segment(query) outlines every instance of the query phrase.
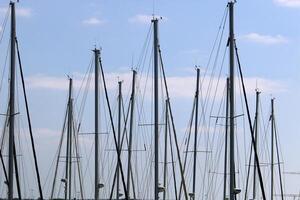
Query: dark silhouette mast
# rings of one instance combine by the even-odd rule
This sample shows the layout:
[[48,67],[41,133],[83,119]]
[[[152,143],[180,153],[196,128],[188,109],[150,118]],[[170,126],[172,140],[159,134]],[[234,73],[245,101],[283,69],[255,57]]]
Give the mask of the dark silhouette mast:
[[[258,135],[258,125],[259,109],[259,97],[260,93],[257,89],[256,91],[256,105],[255,122],[255,128],[254,126],[255,130],[254,129],[255,133],[255,148],[257,151]],[[253,179],[253,199],[256,199],[256,177],[257,161],[255,155],[254,157],[254,162]]]
[[197,68],[197,77],[196,86],[195,103],[195,121],[194,130],[195,128],[194,137],[194,148],[193,152],[194,156],[193,171],[193,184],[192,199],[197,199],[195,198],[196,182],[196,170],[197,152],[197,142],[198,124],[198,110],[199,98],[199,94],[200,70],[201,69]]
[[72,188],[72,143],[73,125],[73,107],[72,90],[72,79],[70,79],[70,89],[69,106],[68,123],[68,131],[67,129],[69,136],[69,183],[68,181],[69,189],[69,200],[71,200]]
[[131,103],[130,109],[130,113],[129,136],[128,153],[128,163],[127,180],[127,188],[129,199],[130,197],[130,180],[132,177],[131,161],[132,153],[132,148],[133,130],[133,123],[134,117],[133,119],[134,113],[135,95],[135,87],[136,71],[134,70],[133,69],[132,86],[130,101]]
[[8,161],[8,176],[9,180],[8,195],[8,200],[12,200],[13,198],[13,179],[14,163],[13,159],[14,159],[14,131],[15,109],[15,40],[16,36],[15,9],[15,4],[14,2],[10,2],[11,10],[11,28],[10,49],[10,86],[9,113],[9,147],[8,152],[9,156]]
[[230,83],[229,100],[230,100],[229,105],[230,110],[229,111],[230,138],[230,146],[229,150],[230,160],[230,200],[235,200],[235,161],[234,156],[235,158],[235,151],[234,153],[235,147],[235,127],[234,123],[235,117],[235,105],[234,98],[235,100],[234,89],[234,69],[235,71],[234,64],[235,64],[234,57],[235,40],[234,37],[234,2],[232,1],[228,3],[229,9],[229,57],[230,61],[229,78]]
[[72,184],[71,186],[72,180],[72,132],[73,126],[72,128],[73,122],[73,117],[72,115],[73,111],[72,86],[72,80],[70,77],[69,82],[69,88],[68,107],[68,111],[67,130],[67,137],[66,156],[65,180],[64,178],[65,185],[65,200],[70,199],[68,200],[72,200],[71,199],[72,190],[71,192]]
[[154,146],[155,144],[154,151],[155,156],[154,163],[154,199],[157,200],[159,199],[159,170],[158,166],[159,162],[159,124],[158,125],[159,120],[159,116],[158,95],[158,80],[159,72],[158,53],[159,49],[158,38],[158,19],[153,19],[152,22],[153,22],[154,34],[154,47],[153,45],[154,51]]
[[94,182],[95,190],[94,199],[97,200],[99,199],[99,165],[98,167],[99,161],[99,143],[98,132],[99,134],[98,127],[98,123],[99,123],[98,119],[98,115],[99,107],[98,109],[99,93],[99,58],[100,50],[95,48],[93,51],[94,51],[95,61],[95,78],[94,76],[95,82],[95,184]]
[[275,98],[271,99],[271,184],[270,188],[271,186],[271,191],[270,196],[271,194],[270,200],[273,200],[274,194],[274,134],[275,136],[274,131],[274,99]]
[[[118,98],[118,147],[117,151],[121,152],[121,114],[122,98],[122,81],[119,81],[118,84],[118,93],[119,91]],[[117,186],[116,199],[118,200],[120,196],[120,177],[119,170],[120,166],[118,162],[117,163]]]

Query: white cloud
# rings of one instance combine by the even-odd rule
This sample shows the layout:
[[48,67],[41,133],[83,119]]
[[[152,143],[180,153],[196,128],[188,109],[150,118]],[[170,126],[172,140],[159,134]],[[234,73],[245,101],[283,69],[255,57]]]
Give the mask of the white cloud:
[[276,80],[272,80],[259,77],[246,77],[244,81],[245,83],[246,90],[253,93],[256,89],[257,88],[264,93],[271,94],[278,93],[286,91],[286,86],[283,82]]
[[106,23],[106,21],[95,17],[91,17],[91,18],[86,19],[82,21],[83,24],[88,25],[95,25],[93,26],[98,25],[102,25]]
[[288,7],[300,7],[300,0],[274,0],[274,2],[278,5]]
[[[170,92],[171,97],[189,98],[193,98],[195,91],[195,83],[196,81],[195,76],[189,76],[185,77],[168,77],[168,85]],[[254,94],[255,89],[258,87],[265,93],[276,93],[281,92],[285,90],[284,84],[278,81],[275,81],[258,77],[245,77],[245,80],[244,80],[247,93],[249,93],[249,95]],[[218,84],[218,79],[213,77],[211,82],[213,90],[217,90],[216,97],[219,99],[223,97],[223,93],[226,82],[226,78],[221,78]],[[209,87],[209,83],[207,78],[206,80],[202,82],[201,87],[204,95]],[[210,79],[212,77],[206,77]]]
[[[171,76],[167,77],[167,81],[170,94],[171,98],[193,98],[195,90],[195,84],[196,78],[192,75],[188,76]],[[65,91],[68,90],[68,81],[66,77],[58,77],[42,75],[34,75],[26,79],[27,86],[31,89],[45,89]],[[259,77],[245,77],[245,85],[246,89],[249,94],[254,94],[255,89],[259,86],[259,89],[265,93],[277,93],[282,92],[286,90],[285,86],[281,81],[271,80]],[[106,81],[108,90],[115,90],[117,87],[117,80],[123,80],[123,87],[125,91],[130,90],[130,86],[132,77],[132,73],[127,72],[125,73],[106,73]],[[216,97],[220,99],[223,97],[224,88],[226,84],[226,80],[225,77],[220,79],[214,78],[207,76],[207,78],[201,85],[203,93],[204,95],[209,87],[208,79],[212,79],[212,89],[217,90]],[[151,81],[148,80],[148,83],[145,87],[146,77],[144,76],[138,76],[137,80],[140,90],[146,88],[146,96],[151,97],[152,86],[150,85]],[[73,85],[75,90],[79,90],[81,86],[84,79],[84,75],[78,73],[73,76]],[[95,89],[94,88],[92,83],[89,88],[91,90]]]
[[[42,74],[37,74],[26,78],[26,83],[28,88],[33,89],[42,89],[57,90],[64,91],[68,90],[69,85],[68,78],[63,76],[49,76]],[[107,84],[107,89],[111,89],[115,88],[116,84],[115,83],[119,80],[117,79],[124,80],[129,85],[131,78],[131,73],[107,73],[105,76]],[[73,81],[73,87],[75,90],[81,88],[83,80],[86,84],[86,79],[84,78],[84,74],[78,73],[74,73],[73,77],[72,75]],[[94,88],[93,84],[92,83],[88,89],[93,90]],[[93,73],[90,78],[94,79]]]
[[139,14],[137,15],[136,15],[128,19],[130,20],[127,20],[131,23],[146,24],[150,24],[152,19],[155,18],[160,18],[164,21],[169,20],[166,17],[160,16],[147,15],[143,14]]
[[[29,8],[16,8],[16,15],[22,17],[30,17],[32,14],[32,10]],[[0,11],[1,15],[3,15],[7,13],[8,9],[8,7],[0,7]]]
[[67,78],[50,76],[47,76],[40,74],[26,78],[27,86],[32,89],[49,89],[62,90],[66,90],[68,89],[68,85]]
[[256,33],[251,33],[244,35],[240,37],[242,39],[257,43],[270,45],[279,44],[283,44],[288,43],[289,40],[285,37],[280,35],[271,36],[273,35],[264,35]]

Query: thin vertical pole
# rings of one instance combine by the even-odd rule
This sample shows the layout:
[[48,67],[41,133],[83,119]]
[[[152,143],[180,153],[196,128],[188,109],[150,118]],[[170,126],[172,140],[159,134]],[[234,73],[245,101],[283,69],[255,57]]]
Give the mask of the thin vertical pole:
[[153,19],[152,22],[153,22],[154,32],[154,82],[154,142],[155,148],[154,146],[155,153],[154,151],[155,156],[154,165],[154,175],[155,173],[154,182],[154,199],[157,200],[159,199],[159,191],[158,187],[159,183],[159,170],[158,166],[159,160],[159,126],[158,128],[159,117],[158,94],[158,74],[159,70],[158,61],[158,49],[159,51],[158,42],[158,19]]
[[194,136],[194,152],[193,150],[194,155],[193,172],[193,199],[196,199],[195,191],[196,189],[196,170],[197,152],[197,143],[198,125],[198,113],[199,95],[199,88],[200,70],[201,69],[197,68],[197,77],[196,86],[195,103],[195,120],[194,124],[195,123],[194,127],[195,131]]
[[230,83],[229,78],[227,78],[226,87],[226,109],[225,126],[225,143],[224,160],[224,173],[223,196],[223,200],[224,200],[228,199],[226,198],[227,180],[227,167],[228,159],[227,161],[228,149],[228,121],[229,103],[229,89]]
[[[65,192],[64,190],[65,200],[67,200],[68,199],[69,177],[70,173],[69,168],[70,161],[68,160],[71,160],[70,153],[70,142],[71,144],[70,137],[70,113],[71,101],[71,97],[72,91],[71,93],[72,83],[72,79],[69,79],[69,89],[68,104],[67,113],[68,117],[67,122],[67,137],[66,154],[66,158],[65,175]],[[70,192],[69,194],[69,198],[70,198]]]
[[[168,103],[167,101],[169,100],[166,100],[165,109],[165,133],[164,140],[165,138],[164,151],[164,180],[163,185],[164,189],[163,196],[163,200],[167,199],[166,198],[166,191],[167,175],[167,161],[168,157],[167,154],[168,134]],[[177,192],[175,193],[176,195],[177,197]]]
[[69,200],[71,200],[72,188],[72,123],[73,119],[72,112],[73,114],[73,109],[72,91],[72,79],[70,79],[70,84],[69,101],[69,106],[68,123],[68,128],[69,142],[69,176],[68,184],[69,192]]
[[271,194],[271,198],[269,199],[273,200],[274,192],[274,99],[271,99]]
[[229,68],[230,76],[230,93],[229,91],[230,99],[230,150],[230,200],[235,200],[235,163],[234,159],[235,137],[234,116],[235,112],[234,107],[234,63],[235,65],[234,56],[234,27],[234,2],[230,2],[228,3],[229,7],[229,35],[230,63],[230,70]]
[[[122,81],[119,81],[118,84],[118,93],[119,91],[118,98],[118,149],[117,149],[120,153],[121,149],[121,114],[122,92]],[[119,191],[120,189],[119,168],[120,166],[118,161],[117,166],[117,184],[117,190],[116,195],[117,193],[116,199],[118,200],[120,195]]]
[[9,165],[8,173],[9,181],[8,196],[8,200],[12,200],[13,198],[13,179],[14,163],[13,159],[14,139],[14,130],[15,110],[15,40],[16,36],[15,17],[15,4],[16,3],[12,2],[10,3],[11,9],[11,31],[10,46],[11,50],[10,55],[10,90],[9,109],[10,113],[9,114],[10,119],[9,122],[9,146],[8,153],[9,151],[8,167]]
[[[259,109],[259,97],[260,93],[257,89],[256,94],[256,105],[255,122],[255,128],[254,126],[255,130],[255,148],[257,151],[258,135],[258,125]],[[257,161],[255,155],[254,157],[254,161],[253,178],[253,199],[256,199],[256,175]]]
[[98,109],[99,93],[99,58],[100,50],[95,48],[94,50],[95,62],[95,85],[95,127],[95,184],[95,192],[94,196],[95,200],[98,200],[99,198],[99,166],[98,168],[99,160],[99,154],[98,156],[99,150],[99,145],[98,132],[99,134],[98,127],[98,123],[99,123],[98,119],[98,115],[99,107]]
[[132,171],[131,166],[132,148],[133,131],[134,113],[135,95],[135,85],[136,71],[134,70],[133,69],[132,87],[131,98],[130,115],[129,136],[128,153],[128,164],[127,181],[127,188],[129,199],[130,197],[130,180]]

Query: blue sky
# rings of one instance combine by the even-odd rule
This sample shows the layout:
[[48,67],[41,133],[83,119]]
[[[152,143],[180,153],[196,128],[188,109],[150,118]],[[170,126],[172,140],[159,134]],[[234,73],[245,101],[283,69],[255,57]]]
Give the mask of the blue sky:
[[[17,33],[20,44],[25,74],[29,89],[28,93],[34,127],[37,130],[55,134],[60,130],[66,96],[67,74],[75,76],[84,73],[91,57],[91,49],[96,45],[102,48],[102,58],[106,72],[110,73],[111,80],[117,80],[118,74],[128,73],[132,66],[136,64],[149,29],[151,16],[154,10],[155,14],[163,17],[159,28],[161,45],[167,72],[174,87],[178,86],[175,82],[186,80],[190,88],[184,93],[174,90],[175,108],[175,114],[180,114],[184,108],[176,108],[176,103],[181,102],[187,103],[190,109],[190,99],[193,95],[195,74],[193,70],[195,65],[205,66],[222,17],[227,1],[223,0],[186,1],[174,0],[149,1],[145,0],[113,0],[109,1],[101,0],[69,0],[65,1],[55,0],[47,1],[21,0],[17,7]],[[248,84],[251,100],[256,86],[256,80],[263,93],[262,99],[264,105],[269,106],[270,97],[276,97],[276,112],[283,153],[287,171],[300,171],[300,162],[295,158],[299,149],[299,129],[298,122],[300,109],[298,105],[300,96],[299,86],[300,70],[300,29],[299,25],[300,13],[300,0],[253,0],[251,1],[237,1],[235,8],[235,18],[236,36],[245,75],[249,80]],[[179,129],[186,126],[189,114],[185,114],[176,118],[179,123]],[[9,0],[0,2],[0,16],[2,20]],[[42,157],[55,151],[37,145],[41,150]],[[297,187],[293,190],[289,193],[298,192]],[[288,184],[296,181],[287,179]],[[47,144],[44,140],[40,144]],[[265,111],[269,110],[268,106]]]

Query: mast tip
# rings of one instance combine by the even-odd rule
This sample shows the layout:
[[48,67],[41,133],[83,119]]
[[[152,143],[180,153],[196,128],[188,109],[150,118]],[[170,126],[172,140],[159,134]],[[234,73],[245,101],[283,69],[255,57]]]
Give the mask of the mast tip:
[[201,68],[201,66],[197,65],[195,65],[195,70],[200,70]]
[[237,0],[229,0],[228,3],[229,4],[233,4],[237,3]]

